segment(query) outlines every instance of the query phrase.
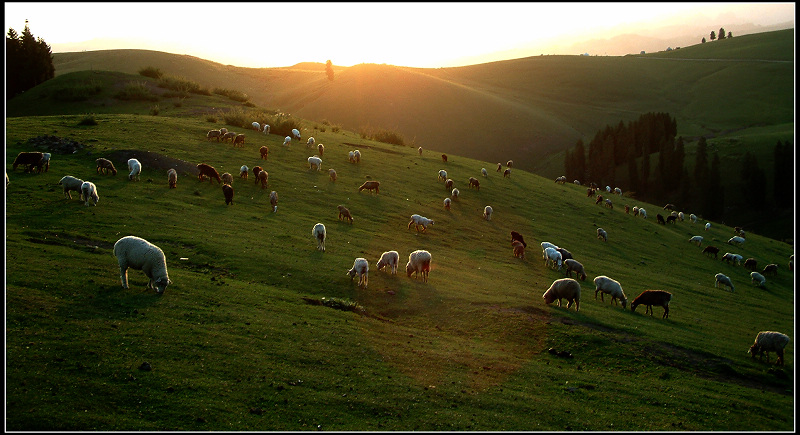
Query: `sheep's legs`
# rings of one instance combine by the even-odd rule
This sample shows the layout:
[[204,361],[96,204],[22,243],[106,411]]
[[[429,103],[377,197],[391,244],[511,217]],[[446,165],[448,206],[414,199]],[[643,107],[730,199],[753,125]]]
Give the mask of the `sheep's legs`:
[[129,288],[128,284],[127,275],[127,267],[123,268],[124,267],[120,267],[120,274],[122,287],[125,289]]

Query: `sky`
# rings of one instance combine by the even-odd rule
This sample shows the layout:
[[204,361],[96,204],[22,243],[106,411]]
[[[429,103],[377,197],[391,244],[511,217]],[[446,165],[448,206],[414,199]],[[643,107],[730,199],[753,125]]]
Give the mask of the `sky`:
[[228,3],[79,3],[5,2],[6,33],[11,27],[21,34],[27,18],[32,34],[49,44],[53,53],[127,48],[144,49],[191,55],[216,62],[243,67],[264,68],[291,66],[301,62],[331,62],[338,66],[372,63],[426,68],[449,67],[543,54],[582,54],[569,51],[574,43],[601,35],[605,37],[663,27],[686,25],[693,19],[702,19],[712,29],[741,22],[765,26],[795,20],[795,3],[651,3],[501,3],[392,3]]

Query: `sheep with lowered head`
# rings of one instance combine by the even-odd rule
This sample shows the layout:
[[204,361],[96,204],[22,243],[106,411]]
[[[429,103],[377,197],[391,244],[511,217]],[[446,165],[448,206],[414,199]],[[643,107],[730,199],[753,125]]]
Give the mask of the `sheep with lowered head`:
[[301,135],[298,129],[292,129],[291,131],[294,138],[299,141],[300,139],[301,141]]
[[359,278],[358,285],[367,288],[368,280],[368,261],[364,258],[360,257],[355,259],[353,266],[347,273],[351,278],[351,283],[354,276],[358,274]]
[[293,139],[289,136],[286,136],[284,139],[283,145],[286,146],[290,145],[291,139]]
[[669,303],[672,298],[672,294],[663,290],[645,290],[631,302],[631,311],[634,312],[639,305],[646,305],[645,315],[649,312],[652,317],[653,313],[653,306],[661,306],[665,309],[661,319],[667,319],[669,315]]
[[346,207],[342,205],[338,205],[337,207],[339,212],[338,217],[339,220],[348,220],[352,224],[353,222],[353,218],[350,212]]
[[607,232],[602,228],[597,228],[597,237],[598,239],[602,239],[605,242],[607,242]]
[[431,264],[432,256],[427,250],[416,250],[409,254],[409,259],[406,266],[406,273],[409,278],[413,272],[416,280],[421,273],[424,282],[428,282],[428,275],[431,268]]
[[273,212],[277,212],[278,195],[276,191],[271,191],[269,196],[271,207],[272,205],[273,211]]
[[129,176],[129,180],[133,181],[137,181],[140,179],[140,175],[142,168],[141,163],[137,159],[133,158],[128,160]]
[[730,288],[731,292],[735,291],[734,287],[729,277],[721,273],[717,273],[715,276],[715,287],[718,288],[720,284],[727,286]]
[[562,268],[562,260],[561,253],[554,249],[555,248],[547,247],[544,252],[545,265],[553,267],[560,271]]
[[596,300],[598,292],[600,291],[601,299],[604,303],[603,294],[605,293],[610,294],[612,298],[610,303],[614,304],[618,298],[619,299],[624,310],[627,304],[627,299],[619,282],[606,276],[602,275],[595,278],[594,282],[596,286],[595,297]]
[[753,344],[750,348],[749,352],[754,360],[757,354],[762,361],[764,352],[767,352],[767,360],[769,363],[769,352],[774,351],[778,355],[778,359],[775,365],[784,365],[784,350],[789,341],[789,337],[785,334],[774,331],[760,331],[757,335]]
[[307,160],[309,164],[309,170],[311,170],[315,169],[318,171],[322,170],[321,169],[322,159],[316,156],[309,156]]
[[457,199],[460,193],[459,189],[457,188],[453,188],[451,192],[451,196],[453,199]]
[[129,288],[128,284],[127,273],[128,268],[143,271],[149,279],[147,289],[153,289],[159,294],[163,294],[168,284],[172,284],[168,276],[165,256],[162,250],[157,246],[141,238],[134,236],[126,236],[119,239],[114,245],[113,252],[118,261],[122,286],[125,290]]
[[750,276],[751,276],[752,283],[759,287],[763,288],[766,282],[766,278],[761,274],[757,272],[753,271],[755,272],[751,272]]
[[512,250],[514,257],[520,258],[523,259],[525,258],[524,253],[525,247],[522,242],[515,240],[513,241],[512,242]]
[[689,242],[696,243],[698,247],[701,246],[702,240],[703,242],[703,237],[697,235],[692,237],[689,240]]
[[488,174],[486,168],[481,168],[481,172],[482,176],[487,177],[488,177]]
[[246,181],[248,178],[248,173],[249,169],[246,165],[242,165],[240,169],[240,178],[244,178]]
[[233,177],[231,173],[226,172],[221,175],[222,184],[232,185],[233,181]]
[[62,185],[65,198],[71,199],[71,195],[70,191],[75,191],[79,193],[79,198],[83,201],[83,196],[82,192],[81,187],[84,181],[75,177],[69,175],[62,177],[58,184]]
[[314,137],[309,137],[307,141],[307,147],[311,148],[312,147],[315,145],[315,141]]
[[444,207],[446,210],[450,210],[451,204],[451,200],[449,197],[445,197],[443,202],[444,206]]
[[261,146],[259,150],[261,158],[261,159],[268,160],[269,153],[269,149],[268,146]]
[[413,224],[418,233],[420,231],[419,229],[420,225],[422,228],[422,232],[426,231],[428,225],[434,225],[434,219],[429,219],[418,214],[412,214],[410,220],[408,224],[408,230],[411,226]]
[[382,253],[382,254],[376,265],[377,269],[380,270],[385,267],[392,275],[396,275],[399,262],[399,253],[396,251],[387,251]]
[[81,186],[82,195],[85,201],[85,205],[88,206],[90,205],[90,201],[91,199],[92,205],[96,206],[99,200],[99,196],[97,192],[97,188],[95,184],[86,180]]
[[323,223],[316,223],[312,230],[312,235],[317,242],[317,249],[324,252],[325,250],[326,229]]
[[485,206],[483,213],[483,218],[487,220],[487,221],[491,220],[491,215],[492,217],[493,210],[491,206],[487,205],[488,206]]
[[177,182],[177,172],[174,168],[170,168],[167,173],[168,177],[168,184],[169,188],[176,188]]
[[564,261],[565,270],[567,277],[571,277],[573,270],[576,274],[576,278],[580,279],[581,281],[585,281],[587,275],[586,274],[584,268],[582,264],[575,260],[570,258]]
[[707,222],[704,227],[706,231],[710,229],[711,227],[711,223],[709,222]]
[[234,189],[231,185],[227,184],[223,184],[222,189],[226,205],[233,205]]
[[567,308],[568,310],[572,305],[574,303],[576,307],[576,313],[579,309],[581,288],[579,282],[571,278],[563,278],[554,281],[548,290],[546,290],[542,296],[546,304],[550,304],[557,300],[558,300],[558,306],[562,307],[562,299],[567,299],[568,303]]
[[745,241],[746,240],[742,237],[738,236],[734,236],[729,239],[727,243],[730,244],[734,244],[740,245],[744,243]]
[[110,160],[103,158],[97,158],[96,161],[96,172],[106,174],[110,171],[113,175],[117,175],[117,171],[113,164]]
[[337,174],[335,170],[331,168],[329,170],[329,176],[331,181],[334,182],[337,180]]

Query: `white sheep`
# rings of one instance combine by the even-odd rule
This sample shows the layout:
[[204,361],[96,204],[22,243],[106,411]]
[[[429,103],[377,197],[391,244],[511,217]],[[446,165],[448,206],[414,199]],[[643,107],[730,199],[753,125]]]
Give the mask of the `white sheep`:
[[611,303],[615,303],[618,298],[624,310],[627,305],[627,298],[619,282],[606,276],[602,275],[595,278],[594,282],[596,286],[595,295],[595,300],[599,291],[602,298],[601,299],[604,303],[603,294],[606,293],[612,296]]
[[703,242],[703,237],[697,235],[690,238],[689,241],[690,242],[696,243],[698,247],[701,246],[702,240]]
[[547,247],[544,252],[545,258],[545,265],[548,266],[552,263],[552,268],[557,266],[557,270],[561,271],[562,265],[562,256],[560,252],[551,247]]
[[357,274],[359,277],[358,285],[367,288],[368,280],[368,261],[364,258],[359,257],[355,259],[353,266],[347,273],[351,278],[351,283],[353,278]]
[[685,219],[685,216],[683,212],[679,212],[678,214],[678,218],[682,223]]
[[734,244],[740,245],[744,243],[745,241],[746,240],[742,237],[738,236],[734,236],[729,239],[727,243],[730,244]]
[[612,190],[610,186],[607,185],[605,188],[607,192],[607,193],[611,193]]
[[548,289],[544,292],[542,296],[546,304],[550,304],[557,300],[560,308],[562,304],[562,299],[567,299],[568,303],[567,308],[569,309],[574,302],[578,312],[579,310],[581,287],[579,283],[575,279],[569,278],[563,278],[554,281]]
[[252,127],[257,131],[261,131],[261,125],[257,122],[252,122]]
[[348,161],[351,163],[355,163],[355,156],[353,151],[349,151],[348,154]]
[[481,168],[481,172],[482,176],[487,177],[488,177],[488,173],[486,169],[487,168]]
[[698,218],[697,217],[695,214],[690,214],[689,216],[690,220],[692,223],[696,223]]
[[309,137],[307,141],[307,147],[313,147],[315,145],[315,141],[314,137]]
[[453,199],[457,199],[460,193],[459,189],[457,188],[453,188],[451,192],[451,196]]
[[743,258],[741,255],[727,252],[722,256],[722,261],[727,261],[725,262],[730,263],[732,262],[737,265],[741,265]]
[[618,187],[617,186],[614,190],[614,193],[619,195],[622,196],[622,190]]
[[337,175],[336,171],[332,168],[330,168],[329,171],[329,176],[331,181],[335,182],[337,179]]
[[99,200],[99,196],[97,192],[97,188],[95,184],[86,180],[81,186],[82,195],[85,201],[85,205],[88,206],[90,205],[90,198],[92,202],[92,205],[96,206]]
[[170,168],[167,172],[168,178],[168,184],[169,188],[176,188],[177,184],[177,179],[178,175],[176,170],[174,168]]
[[269,196],[270,203],[273,209],[273,212],[277,212],[278,195],[276,191],[271,191],[270,195]]
[[752,283],[759,287],[763,287],[766,283],[766,279],[763,275],[759,273],[754,271],[755,272],[751,272],[750,276],[751,276]]
[[138,181],[142,168],[141,163],[137,159],[133,158],[128,160],[129,176],[129,180],[134,180]]
[[429,219],[418,214],[412,214],[408,226],[409,230],[413,223],[418,233],[420,231],[418,227],[422,226],[422,232],[426,231],[428,225],[434,225],[434,219]]
[[727,286],[731,289],[731,293],[735,291],[734,287],[729,277],[721,273],[717,273],[715,276],[715,287],[718,288],[720,284]]
[[248,179],[248,174],[249,170],[248,166],[244,165],[240,167],[240,178]]
[[[598,239],[602,239],[605,242],[607,242],[607,232],[602,228],[597,228],[596,233],[597,233],[597,237]],[[641,213],[641,208],[640,211]]]
[[301,140],[301,136],[299,130],[295,129],[293,129],[291,130],[292,134],[297,141]]
[[706,231],[710,229],[711,227],[711,223],[709,222],[708,221],[705,225],[705,229]]
[[399,253],[396,251],[387,251],[382,253],[382,254],[376,265],[378,270],[380,270],[385,267],[388,267],[388,269],[392,275],[396,275],[399,262]]
[[406,266],[406,273],[409,278],[413,272],[416,280],[421,273],[424,282],[428,282],[428,276],[431,266],[432,256],[427,250],[416,250],[409,254],[409,259]]
[[62,177],[58,184],[62,185],[65,198],[71,199],[71,195],[70,191],[75,191],[79,193],[79,198],[83,201],[83,195],[81,187],[84,181],[75,177],[69,175]]
[[291,137],[290,136],[286,136],[284,139],[283,145],[286,146],[288,146],[289,145],[291,141]]
[[41,166],[40,166],[38,171],[36,172],[41,172],[41,168],[43,167],[46,173],[47,172],[49,171],[49,164],[51,157],[51,153],[43,153],[43,157],[41,162]]
[[484,209],[483,214],[483,218],[487,220],[491,220],[491,215],[492,217],[493,210],[491,206],[487,205]]
[[421,146],[419,147],[418,148],[418,152],[420,156],[421,156],[423,152],[423,148]]
[[361,155],[360,151],[358,150],[354,150],[353,153],[355,163],[360,163]]
[[451,199],[449,198],[445,198],[443,201],[444,207],[445,209],[450,210],[451,203]]
[[317,171],[320,171],[322,161],[320,157],[314,156],[310,156],[307,160],[309,164],[309,169],[315,169],[315,167]]
[[317,242],[317,249],[324,252],[325,250],[326,229],[323,223],[317,223],[312,230],[312,235]]
[[119,239],[115,244],[113,248],[113,254],[117,258],[119,266],[121,282],[124,289],[128,289],[127,268],[143,271],[149,279],[147,289],[153,289],[158,293],[162,295],[168,284],[172,284],[168,276],[165,256],[162,250],[157,246],[141,238],[134,236],[126,236]]
[[554,244],[551,243],[546,241],[542,241],[540,245],[541,245],[543,256],[543,258],[546,258],[545,251],[547,248],[551,248],[555,250],[557,250],[559,247]]
[[638,212],[639,216],[640,216],[644,219],[648,218],[647,217],[647,213],[645,209],[643,208],[639,208]]
[[264,135],[269,134],[270,130],[270,126],[268,124],[264,124],[263,129],[263,133],[266,134]]
[[447,172],[444,170],[442,169],[438,171],[438,180],[441,181],[445,181],[447,178]]
[[789,337],[785,334],[774,331],[762,331],[757,334],[753,346],[752,344],[749,351],[753,360],[757,354],[761,360],[765,351],[767,354],[767,360],[769,363],[769,352],[774,351],[778,355],[778,359],[775,365],[784,365],[784,350],[789,341]]

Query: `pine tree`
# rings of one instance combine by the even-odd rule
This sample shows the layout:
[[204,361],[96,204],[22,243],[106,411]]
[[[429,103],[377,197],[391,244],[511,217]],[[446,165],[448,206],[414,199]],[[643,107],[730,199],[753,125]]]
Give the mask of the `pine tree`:
[[25,28],[19,37],[13,29],[9,29],[6,41],[7,52],[6,65],[7,86],[6,97],[8,99],[54,77],[55,69],[53,63],[53,56],[49,45],[41,38],[35,39],[26,21]]

